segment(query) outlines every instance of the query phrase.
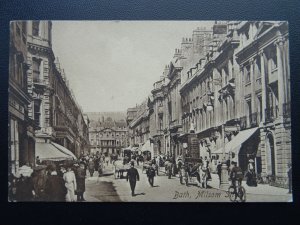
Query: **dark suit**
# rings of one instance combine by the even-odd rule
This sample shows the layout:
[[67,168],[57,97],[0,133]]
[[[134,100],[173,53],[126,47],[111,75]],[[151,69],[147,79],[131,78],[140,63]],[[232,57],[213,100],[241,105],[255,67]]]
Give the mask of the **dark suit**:
[[139,181],[139,174],[137,170],[137,169],[134,168],[134,167],[130,167],[132,168],[128,169],[126,178],[128,182],[129,179],[129,181],[132,193],[133,196],[134,194],[135,187],[136,185],[136,181]]

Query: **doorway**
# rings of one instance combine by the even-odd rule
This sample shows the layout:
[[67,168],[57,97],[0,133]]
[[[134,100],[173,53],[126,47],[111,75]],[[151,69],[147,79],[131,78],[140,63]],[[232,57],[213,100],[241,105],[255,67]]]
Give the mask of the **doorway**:
[[268,133],[266,137],[266,148],[267,166],[267,174],[273,176],[277,175],[276,174],[276,166],[275,161],[276,161],[275,157],[275,153],[274,138],[272,134],[270,133]]

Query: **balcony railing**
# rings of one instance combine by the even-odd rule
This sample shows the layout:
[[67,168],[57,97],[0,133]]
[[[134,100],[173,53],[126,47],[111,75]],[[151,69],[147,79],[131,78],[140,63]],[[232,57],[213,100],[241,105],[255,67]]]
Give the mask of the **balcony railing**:
[[273,106],[275,107],[269,107],[265,109],[265,112],[266,122],[273,122],[278,116],[278,106]]
[[250,115],[250,119],[249,117],[250,121],[250,125],[251,127],[255,127],[258,126],[258,113],[256,112],[251,114]]

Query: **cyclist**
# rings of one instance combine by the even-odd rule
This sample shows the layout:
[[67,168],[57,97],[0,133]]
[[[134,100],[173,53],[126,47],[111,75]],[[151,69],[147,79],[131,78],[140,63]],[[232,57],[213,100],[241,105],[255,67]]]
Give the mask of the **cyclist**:
[[238,186],[241,186],[243,178],[243,174],[242,170],[238,165],[237,167],[237,162],[232,161],[232,163],[231,161],[232,167],[230,175],[231,183],[234,188],[235,194],[236,192],[236,181],[238,181]]

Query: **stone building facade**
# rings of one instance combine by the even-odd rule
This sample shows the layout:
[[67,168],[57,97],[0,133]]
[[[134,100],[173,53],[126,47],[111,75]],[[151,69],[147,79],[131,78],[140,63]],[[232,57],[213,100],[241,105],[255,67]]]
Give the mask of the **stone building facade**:
[[127,147],[128,143],[127,139],[128,135],[126,122],[125,120],[115,121],[109,117],[104,120],[104,118],[100,121],[91,121],[89,129],[90,151],[93,154],[97,152],[106,154],[107,155],[114,153],[115,154],[121,154],[121,149]]
[[256,172],[267,182],[273,185],[286,186],[288,165],[291,161],[290,98],[290,90],[288,26],[287,22],[229,21],[227,22],[216,22],[210,30],[198,29],[193,32],[193,38],[184,38],[180,49],[176,49],[174,57],[166,67],[162,76],[159,81],[155,83],[149,107],[150,115],[150,139],[153,139],[154,146],[159,152],[176,157],[186,153],[190,148],[190,137],[197,141],[198,156],[206,156],[212,158],[215,165],[218,160],[228,159],[236,161],[246,171],[250,159],[254,160]]
[[16,174],[20,166],[22,166],[28,163],[33,165],[35,157],[34,154],[35,150],[34,123],[32,119],[28,115],[28,106],[31,102],[31,98],[27,90],[27,74],[26,72],[28,68],[27,61],[27,27],[26,22],[19,21],[15,21],[10,23],[10,42],[9,65],[9,93],[8,124],[9,128],[8,139],[8,164],[9,166],[8,171],[14,174]]
[[75,99],[74,95],[70,89],[64,73],[55,59],[52,49],[52,25],[51,21],[30,21],[22,22],[16,21],[11,23],[10,70],[9,78],[10,82],[9,94],[10,130],[10,141],[11,145],[9,147],[10,161],[9,165],[12,171],[17,171],[19,165],[27,163],[35,166],[36,150],[36,143],[54,142],[66,148],[78,156],[82,150],[86,149],[89,145],[88,132],[88,127],[83,116],[82,111]]

